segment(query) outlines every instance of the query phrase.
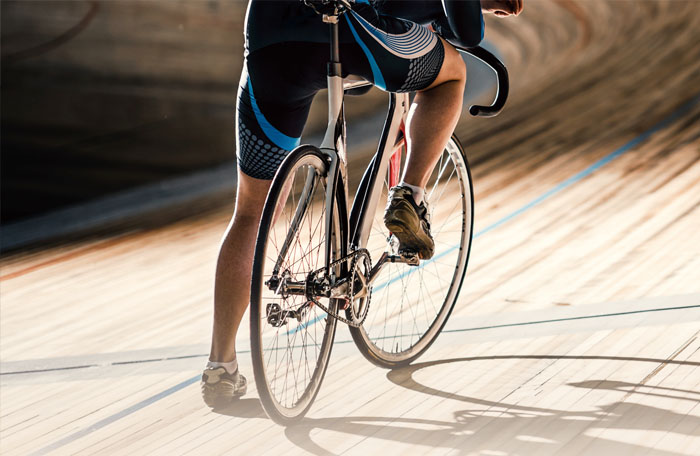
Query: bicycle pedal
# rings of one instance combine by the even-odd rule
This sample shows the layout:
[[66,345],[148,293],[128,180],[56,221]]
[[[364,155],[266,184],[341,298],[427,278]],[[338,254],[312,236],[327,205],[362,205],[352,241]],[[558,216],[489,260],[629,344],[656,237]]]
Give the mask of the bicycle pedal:
[[399,251],[399,253],[405,263],[411,266],[418,266],[420,263],[420,259],[418,253],[413,251],[405,250],[407,251]]

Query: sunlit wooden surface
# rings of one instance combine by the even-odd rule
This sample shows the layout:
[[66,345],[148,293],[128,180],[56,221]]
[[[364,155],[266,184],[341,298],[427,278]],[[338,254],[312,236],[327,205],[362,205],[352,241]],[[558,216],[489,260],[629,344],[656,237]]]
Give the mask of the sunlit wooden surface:
[[529,1],[522,18],[487,25],[491,37],[509,63],[514,92],[506,113],[494,120],[464,119],[457,130],[472,160],[476,197],[475,236],[465,285],[445,332],[423,358],[408,368],[388,372],[370,365],[355,349],[346,330],[340,328],[323,388],[305,421],[287,430],[266,419],[256,395],[248,350],[247,323],[239,334],[240,367],[249,380],[249,394],[228,409],[212,412],[200,401],[198,380],[208,352],[214,266],[219,239],[230,215],[230,206],[159,229],[138,229],[79,243],[4,257],[0,274],[1,312],[0,452],[4,455],[47,454],[380,454],[700,454],[700,98],[700,35],[697,30],[700,2],[551,2]]

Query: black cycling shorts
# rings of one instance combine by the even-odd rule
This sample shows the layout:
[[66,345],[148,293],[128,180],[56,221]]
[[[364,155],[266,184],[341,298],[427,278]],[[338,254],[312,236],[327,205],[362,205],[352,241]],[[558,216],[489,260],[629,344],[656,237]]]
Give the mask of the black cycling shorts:
[[[238,149],[237,153],[239,169],[253,178],[271,179],[290,150],[298,146],[314,95],[320,90],[327,87],[326,70],[330,49],[328,26],[309,8],[298,1],[284,3],[253,0],[250,4],[246,29],[246,58],[239,89],[237,107]],[[361,76],[383,90],[395,92],[409,92],[426,88],[436,79],[444,60],[444,48],[440,39],[425,26],[406,20],[381,14],[368,3],[355,5],[353,10],[341,16],[339,23],[340,45],[340,58],[344,76],[351,74]]]

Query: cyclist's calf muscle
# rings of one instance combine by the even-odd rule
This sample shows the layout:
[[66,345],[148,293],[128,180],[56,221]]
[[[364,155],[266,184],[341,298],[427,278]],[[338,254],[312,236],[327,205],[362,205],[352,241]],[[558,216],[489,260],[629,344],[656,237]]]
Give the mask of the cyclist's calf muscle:
[[442,68],[434,82],[426,89],[417,93],[408,118],[407,133],[408,154],[406,168],[401,181],[424,189],[430,173],[443,150],[455,127],[461,113],[463,93],[466,80],[466,67],[458,51],[448,43],[444,41],[445,51],[445,57]]
[[233,217],[223,238],[216,267],[214,325],[210,361],[229,362],[235,359],[235,336],[250,299],[251,266],[253,261],[255,241],[264,204],[271,181],[252,178],[239,170],[236,200],[236,206]]

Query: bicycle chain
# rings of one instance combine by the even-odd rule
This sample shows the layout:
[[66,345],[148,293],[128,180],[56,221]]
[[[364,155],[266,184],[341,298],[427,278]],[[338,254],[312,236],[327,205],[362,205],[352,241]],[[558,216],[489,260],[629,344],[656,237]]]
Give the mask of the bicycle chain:
[[[350,278],[350,306],[352,306],[354,299],[353,286],[356,263],[361,256],[366,256],[371,267],[371,258],[368,249],[358,249],[344,257],[331,263],[327,268],[323,268],[317,271],[310,273],[307,283],[313,280],[314,276],[323,271],[327,274],[329,270],[352,258]],[[371,300],[371,288],[368,287],[366,299],[367,300],[366,307],[362,320],[358,322],[352,321],[331,310],[322,304],[310,294],[307,293],[307,298],[324,311],[330,316],[352,327],[361,327],[365,320],[369,312],[369,307]],[[339,298],[330,298],[333,299],[341,299]]]

